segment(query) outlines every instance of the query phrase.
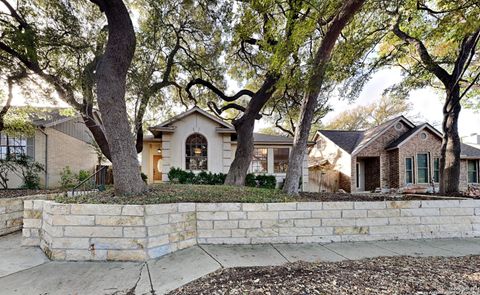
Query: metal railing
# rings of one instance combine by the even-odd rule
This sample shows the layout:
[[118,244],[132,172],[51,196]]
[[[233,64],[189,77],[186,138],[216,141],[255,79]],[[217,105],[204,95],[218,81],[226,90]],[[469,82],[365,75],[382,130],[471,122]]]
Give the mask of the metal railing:
[[108,166],[102,166],[101,168],[84,180],[74,187],[71,191],[71,195],[73,196],[77,195],[81,195],[99,192],[105,190],[106,180],[106,174]]

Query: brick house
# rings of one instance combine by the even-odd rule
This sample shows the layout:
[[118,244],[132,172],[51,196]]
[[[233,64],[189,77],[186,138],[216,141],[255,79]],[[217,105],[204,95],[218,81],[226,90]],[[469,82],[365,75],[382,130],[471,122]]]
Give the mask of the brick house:
[[[413,185],[420,187],[431,187],[431,181],[438,184],[439,178],[439,163],[442,134],[428,123],[416,125],[402,115],[365,131],[318,130],[314,136],[315,146],[309,151],[309,163],[328,162],[332,169],[339,171],[338,183],[337,187],[349,192],[373,191],[378,188],[387,189],[396,188],[402,188]],[[463,191],[470,185],[479,185],[479,171],[480,149],[462,142],[460,187]]]

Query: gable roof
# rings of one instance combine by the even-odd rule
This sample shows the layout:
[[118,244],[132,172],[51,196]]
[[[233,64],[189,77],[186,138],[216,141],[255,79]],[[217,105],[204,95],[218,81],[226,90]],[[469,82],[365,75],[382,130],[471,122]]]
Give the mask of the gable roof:
[[461,153],[460,157],[464,159],[480,159],[480,149],[464,143],[461,143]]
[[329,139],[337,145],[348,153],[351,154],[355,148],[357,144],[361,139],[363,135],[363,131],[355,131],[333,130],[318,130],[317,132],[321,134]]
[[396,140],[389,144],[386,148],[386,150],[389,150],[394,149],[399,147],[405,143],[410,139],[421,131],[425,129],[429,130],[436,135],[441,138],[442,137],[442,133],[428,123],[424,123],[422,124],[414,127],[414,128],[403,134]]
[[401,121],[411,128],[413,128],[416,126],[412,122],[402,115],[401,115],[372,128],[365,130],[363,133],[362,139],[358,142],[355,148],[352,152],[352,154],[356,154],[373,142],[390,128],[396,124]]
[[149,128],[149,130],[157,130],[161,131],[173,123],[178,121],[183,118],[188,116],[194,113],[199,113],[204,116],[214,121],[219,124],[225,128],[232,129],[234,129],[233,125],[230,124],[211,114],[207,112],[196,106],[192,108],[169,119],[159,124]]
[[397,123],[401,121],[411,128],[416,127],[413,123],[403,116],[398,116],[383,123],[379,125],[366,130],[349,131],[339,130],[318,130],[318,132],[322,134],[328,138],[337,145],[350,154],[354,154],[358,152],[367,146],[391,127]]

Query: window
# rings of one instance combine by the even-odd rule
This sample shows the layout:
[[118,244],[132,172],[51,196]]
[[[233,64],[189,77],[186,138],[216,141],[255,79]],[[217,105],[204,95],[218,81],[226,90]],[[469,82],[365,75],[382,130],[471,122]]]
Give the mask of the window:
[[478,161],[474,160],[468,160],[468,183],[478,183]]
[[208,170],[207,159],[207,141],[205,137],[200,134],[192,134],[187,138],[186,143],[186,170]]
[[289,155],[289,148],[275,148],[273,149],[274,159],[274,173],[283,173],[287,172]]
[[417,177],[418,183],[429,183],[429,171],[428,158],[428,154],[418,154],[417,157]]
[[27,139],[23,137],[11,137],[7,135],[3,134],[0,134],[0,159],[6,159],[8,154],[9,155],[13,157],[17,155],[23,155],[27,153]]
[[356,187],[359,188],[360,188],[360,170],[359,172],[360,167],[359,163],[356,163]]
[[433,176],[433,179],[435,183],[438,183],[439,181],[439,158],[434,158]]
[[412,184],[413,182],[413,158],[410,157],[405,159],[405,172],[406,177],[405,180],[406,184]]
[[251,171],[254,173],[258,173],[267,172],[268,170],[268,149],[266,148],[255,148],[252,160],[251,167]]

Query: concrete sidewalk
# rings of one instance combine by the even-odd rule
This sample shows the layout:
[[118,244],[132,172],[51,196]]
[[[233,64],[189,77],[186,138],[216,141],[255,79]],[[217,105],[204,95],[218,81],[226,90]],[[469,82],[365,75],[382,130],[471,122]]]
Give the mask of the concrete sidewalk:
[[0,294],[148,294],[163,294],[222,267],[278,265],[299,260],[308,261],[339,261],[347,259],[359,259],[372,257],[404,255],[417,256],[451,256],[480,255],[480,239],[414,240],[320,244],[214,245],[202,245],[179,251],[161,258],[141,263],[119,262],[50,262],[38,248],[24,248],[20,246],[21,233],[0,237]]

